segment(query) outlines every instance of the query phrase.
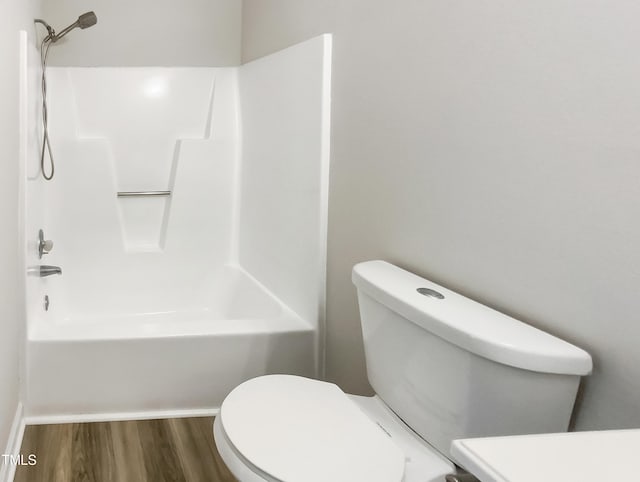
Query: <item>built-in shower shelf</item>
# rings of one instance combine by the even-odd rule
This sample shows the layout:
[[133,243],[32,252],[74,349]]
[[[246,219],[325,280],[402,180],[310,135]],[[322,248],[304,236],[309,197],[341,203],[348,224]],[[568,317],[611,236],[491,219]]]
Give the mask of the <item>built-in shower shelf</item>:
[[162,252],[171,203],[171,191],[124,191],[117,193],[116,201],[119,208],[121,225],[125,250],[129,253],[144,252]]
[[166,230],[168,213],[170,208],[170,202],[169,198],[172,194],[172,190],[166,190],[150,191],[120,191],[116,194],[119,203],[125,248],[127,252],[162,252]]

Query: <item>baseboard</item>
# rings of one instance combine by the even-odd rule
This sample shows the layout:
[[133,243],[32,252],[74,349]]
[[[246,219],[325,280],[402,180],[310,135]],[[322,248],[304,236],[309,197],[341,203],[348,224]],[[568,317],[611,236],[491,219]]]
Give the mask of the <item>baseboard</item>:
[[[14,457],[19,455],[25,428],[25,421],[23,415],[23,407],[22,403],[18,403],[15,414],[6,448],[3,454],[13,455]],[[4,462],[4,460],[0,460],[0,482],[13,482],[14,477],[17,466],[13,464]]]
[[[219,408],[207,408],[205,409],[169,410],[130,412],[98,413],[88,414],[75,414],[43,415],[27,416],[23,419],[26,425],[39,425],[52,424],[75,423],[101,422],[110,421],[142,420],[172,418],[204,417],[214,416],[219,413]],[[0,482],[5,482],[1,478]]]

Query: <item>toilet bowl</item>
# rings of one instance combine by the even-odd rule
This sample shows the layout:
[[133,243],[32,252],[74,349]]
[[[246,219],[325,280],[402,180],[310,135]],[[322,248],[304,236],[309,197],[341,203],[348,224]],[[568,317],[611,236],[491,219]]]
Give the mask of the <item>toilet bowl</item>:
[[242,383],[226,397],[214,422],[214,440],[223,460],[240,482],[444,482],[446,475],[456,471],[449,452],[452,441],[461,438],[567,431],[581,375],[592,372],[591,356],[579,348],[381,260],[355,265],[352,279],[357,288],[369,382],[377,394],[371,398],[346,394],[334,384],[291,375],[265,375]]

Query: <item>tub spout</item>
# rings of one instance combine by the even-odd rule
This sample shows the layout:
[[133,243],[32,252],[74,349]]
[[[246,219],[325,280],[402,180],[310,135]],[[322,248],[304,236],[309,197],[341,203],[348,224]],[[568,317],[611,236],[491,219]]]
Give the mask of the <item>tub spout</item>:
[[40,265],[42,266],[37,266],[28,268],[27,273],[31,275],[42,277],[47,277],[53,275],[61,275],[63,270],[59,267],[55,266],[44,265]]

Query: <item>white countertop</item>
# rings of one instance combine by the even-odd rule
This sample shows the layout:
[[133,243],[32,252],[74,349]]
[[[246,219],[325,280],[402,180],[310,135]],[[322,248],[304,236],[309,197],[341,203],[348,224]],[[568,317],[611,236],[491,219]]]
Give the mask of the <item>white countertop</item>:
[[452,445],[451,454],[456,462],[484,482],[595,482],[640,481],[640,429],[627,430],[580,432],[455,440]]

